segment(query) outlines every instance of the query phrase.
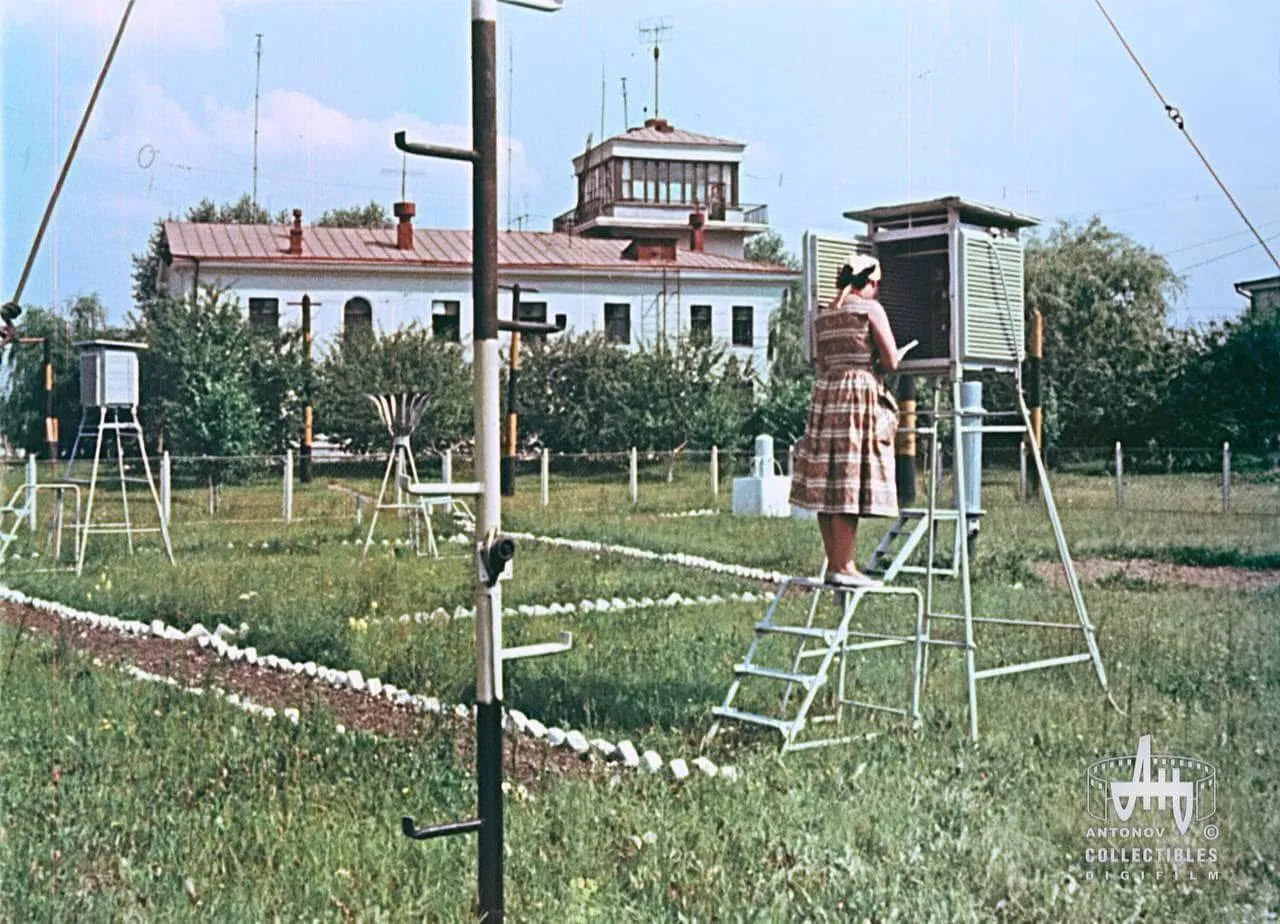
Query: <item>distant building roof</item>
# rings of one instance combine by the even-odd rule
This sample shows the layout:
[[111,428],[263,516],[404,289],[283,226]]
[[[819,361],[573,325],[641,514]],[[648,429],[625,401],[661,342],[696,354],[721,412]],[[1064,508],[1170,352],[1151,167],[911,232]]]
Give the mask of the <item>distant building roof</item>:
[[[164,222],[164,231],[171,255],[176,258],[253,262],[283,267],[314,263],[450,267],[470,267],[472,231],[414,228],[412,249],[398,249],[396,229],[335,228],[311,226],[303,228],[301,255],[289,254],[289,226],[178,222]],[[797,275],[785,266],[755,262],[713,253],[677,249],[675,259],[649,263],[623,257],[628,240],[598,239],[553,232],[499,231],[499,265],[504,269],[572,269],[630,271],[660,268],[750,274]]]
[[705,145],[745,147],[742,142],[722,138],[676,128],[663,119],[648,119],[644,125],[629,128],[626,132],[613,136],[605,141],[623,141],[628,142],[691,145]]
[[1243,296],[1252,297],[1255,291],[1265,291],[1280,288],[1280,276],[1271,276],[1250,280],[1242,281],[1235,284],[1236,291]]

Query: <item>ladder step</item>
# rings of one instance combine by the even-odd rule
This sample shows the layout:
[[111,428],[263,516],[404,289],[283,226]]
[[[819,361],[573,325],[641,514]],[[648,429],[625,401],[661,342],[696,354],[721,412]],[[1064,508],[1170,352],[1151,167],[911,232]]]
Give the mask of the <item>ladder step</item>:
[[719,718],[729,719],[767,726],[776,729],[789,738],[797,724],[795,720],[785,720],[739,710],[728,707],[720,706],[712,708],[712,714]]
[[[901,517],[905,519],[921,519],[927,517],[928,513],[927,508],[901,508],[899,512]],[[953,508],[938,508],[934,510],[934,520],[954,520],[958,519],[958,511]]]
[[821,679],[816,675],[798,673],[777,669],[767,668],[741,663],[734,666],[734,671],[736,675],[753,676],[799,684],[809,688]]
[[790,635],[820,640],[829,645],[834,644],[836,634],[835,630],[797,626],[787,626],[764,622],[755,624],[754,630],[759,633],[770,633]]

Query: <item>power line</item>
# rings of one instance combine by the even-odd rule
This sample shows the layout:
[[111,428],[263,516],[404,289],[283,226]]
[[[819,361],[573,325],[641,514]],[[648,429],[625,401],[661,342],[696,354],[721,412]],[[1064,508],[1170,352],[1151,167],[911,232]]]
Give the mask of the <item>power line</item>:
[[[1238,254],[1253,250],[1259,244],[1250,244],[1244,247],[1239,248],[1190,264],[1177,272],[1184,273],[1190,270],[1214,263]],[[1259,243],[1271,254],[1270,250],[1265,242],[1280,239],[1280,233],[1265,239],[1259,239]]]
[[1276,266],[1280,271],[1280,262],[1260,233],[1250,220],[1187,130],[1184,119],[1179,110],[1168,102],[1156,85],[1151,77],[1100,0],[1095,0],[1095,3],[1159,100],[1169,118],[1186,139],[1214,180]]

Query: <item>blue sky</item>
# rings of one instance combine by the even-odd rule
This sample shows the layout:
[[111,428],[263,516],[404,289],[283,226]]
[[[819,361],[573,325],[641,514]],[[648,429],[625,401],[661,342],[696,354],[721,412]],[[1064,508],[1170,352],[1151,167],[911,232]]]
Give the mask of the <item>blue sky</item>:
[[[602,69],[606,135],[623,130],[622,78],[626,77],[630,123],[638,124],[652,107],[652,57],[637,37],[640,22],[666,16],[673,27],[662,49],[661,115],[679,126],[747,142],[743,201],[769,204],[771,222],[794,250],[805,228],[854,230],[840,215],[845,209],[953,193],[1054,219],[1083,220],[1093,214],[1167,256],[1189,284],[1171,319],[1184,324],[1233,316],[1243,304],[1231,283],[1277,272],[1173,126],[1091,0],[700,0],[568,0],[557,15],[499,7],[501,227],[517,216],[537,230],[574,202],[571,159],[600,128]],[[143,250],[152,222],[206,198],[232,200],[251,188],[255,33],[263,33],[258,198],[271,212],[299,206],[310,219],[329,207],[399,199],[401,159],[390,138],[401,127],[414,139],[466,145],[469,139],[468,0],[140,0],[68,181],[23,300],[39,305],[97,291],[116,320],[130,309],[129,255]],[[1280,235],[1280,4],[1270,0],[1109,0],[1107,7],[1209,158],[1265,236]],[[0,5],[3,260],[0,285],[8,299],[125,0],[28,0]],[[467,227],[471,213],[467,167],[419,160],[409,164],[408,197],[417,203],[419,226]]]

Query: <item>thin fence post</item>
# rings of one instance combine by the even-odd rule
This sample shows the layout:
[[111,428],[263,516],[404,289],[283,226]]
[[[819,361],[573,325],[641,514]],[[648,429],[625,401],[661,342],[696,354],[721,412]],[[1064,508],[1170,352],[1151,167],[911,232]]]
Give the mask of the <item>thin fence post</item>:
[[1124,491],[1123,483],[1124,475],[1124,464],[1123,451],[1121,442],[1117,441],[1115,444],[1115,505],[1117,509],[1122,508]]
[[441,481],[445,483],[452,483],[452,450],[447,449],[443,452],[441,461],[442,469]]
[[718,498],[719,494],[719,453],[718,446],[712,445],[710,452],[710,467],[711,493],[714,498]]
[[793,443],[788,446],[787,459],[787,475],[790,477],[794,477],[795,444]]
[[286,523],[291,523],[293,519],[293,492],[294,470],[294,452],[290,449],[286,451],[284,460],[283,483],[283,518]]
[[543,448],[541,452],[540,477],[540,503],[543,508],[549,506],[549,449]]
[[1028,484],[1027,445],[1025,439],[1019,443],[1019,502],[1026,503],[1028,499]]
[[629,486],[630,502],[634,505],[638,503],[638,457],[636,448],[632,446],[629,456]]
[[28,454],[26,459],[25,482],[25,497],[28,519],[28,524],[33,533],[36,529],[38,520],[37,509],[37,493],[38,475],[37,460],[35,454]]
[[1230,510],[1231,466],[1231,461],[1230,446],[1229,442],[1224,442],[1222,449],[1222,510],[1223,514],[1228,514]]
[[171,523],[171,456],[167,450],[162,453],[160,464],[160,495],[161,511],[166,527]]
[[354,498],[355,512],[355,518],[356,526],[359,527],[363,525],[363,496],[357,493]]

